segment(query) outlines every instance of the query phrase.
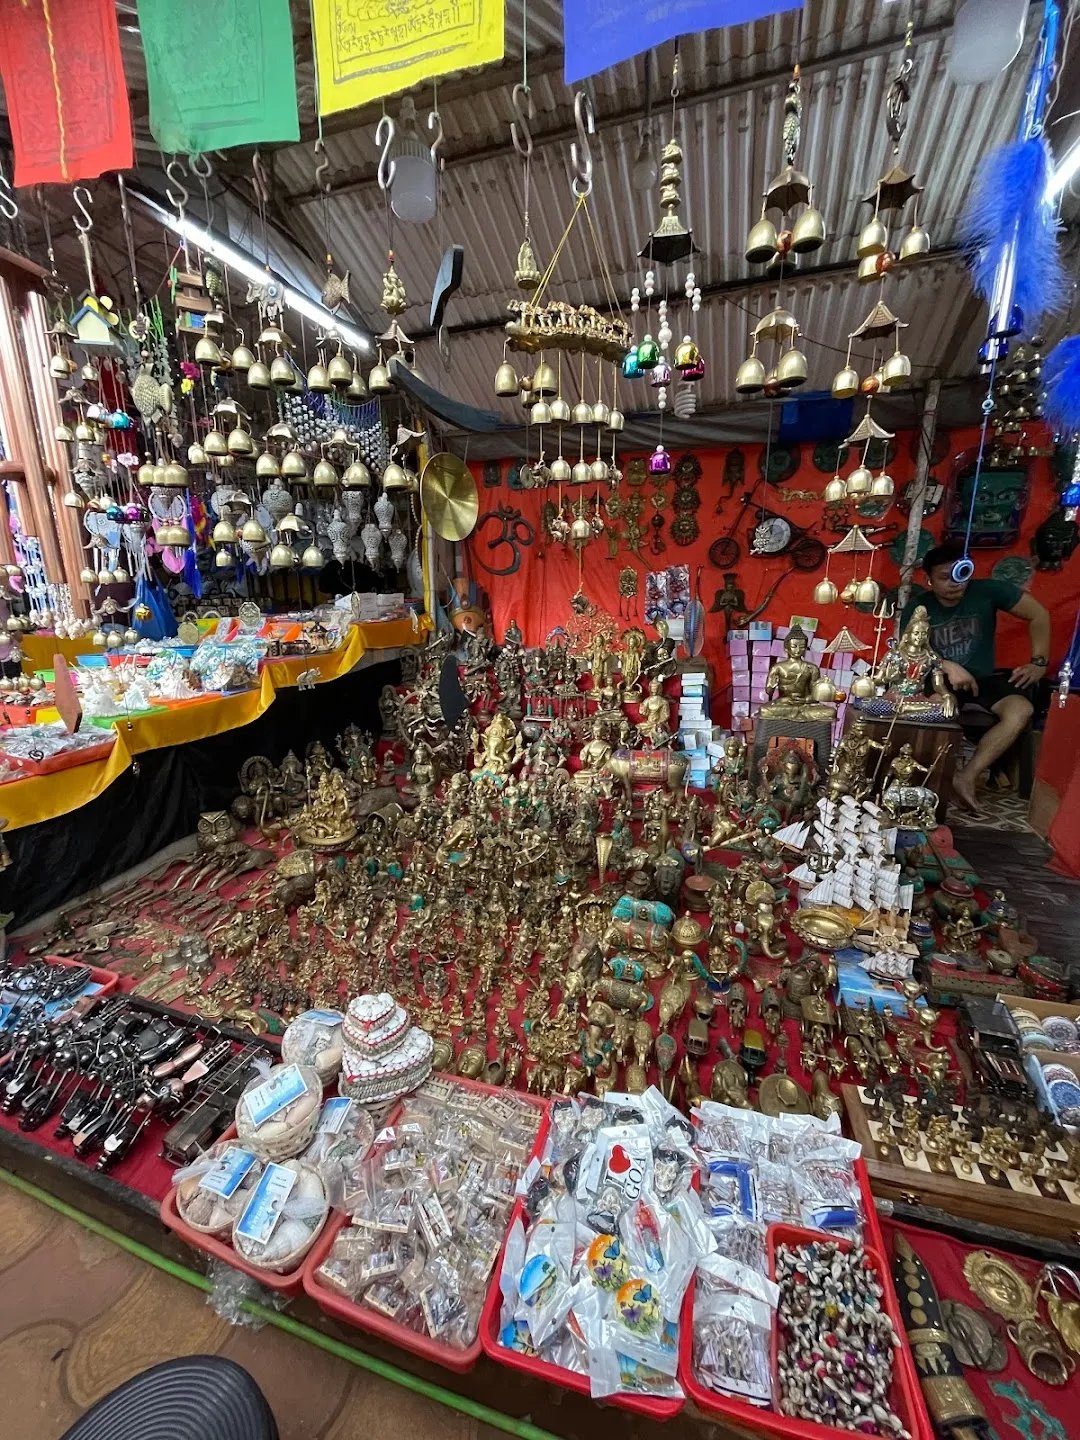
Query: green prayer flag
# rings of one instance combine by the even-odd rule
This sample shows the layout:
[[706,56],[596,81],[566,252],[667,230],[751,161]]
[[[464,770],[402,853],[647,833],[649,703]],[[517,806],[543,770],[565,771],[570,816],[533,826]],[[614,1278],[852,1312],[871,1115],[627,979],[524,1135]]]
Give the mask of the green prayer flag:
[[138,16],[147,68],[151,132],[163,152],[194,154],[241,145],[300,139],[289,0],[170,0],[138,0]]

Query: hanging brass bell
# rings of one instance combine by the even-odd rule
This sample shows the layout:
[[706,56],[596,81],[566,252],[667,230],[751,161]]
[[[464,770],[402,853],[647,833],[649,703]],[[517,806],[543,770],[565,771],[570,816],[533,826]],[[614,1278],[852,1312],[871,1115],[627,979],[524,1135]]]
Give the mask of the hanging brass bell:
[[268,390],[272,388],[272,382],[270,370],[263,361],[256,359],[249,367],[247,373],[247,382],[250,388],[260,390]]
[[293,449],[287,452],[281,461],[280,472],[283,477],[289,480],[296,481],[306,480],[308,473],[307,464],[303,455],[297,450]]
[[835,686],[831,680],[823,677],[813,684],[811,691],[811,698],[817,703],[833,703],[836,699]]
[[227,438],[227,447],[229,454],[236,456],[248,456],[255,453],[255,446],[252,435],[241,427],[237,425],[229,434]]
[[876,604],[880,596],[880,587],[874,579],[866,578],[857,586],[855,600],[857,604],[872,605]]
[[849,688],[851,697],[862,699],[872,698],[876,692],[875,683],[868,673],[855,677]]
[[373,395],[390,393],[393,388],[387,367],[380,362],[373,367],[368,376],[367,385],[369,392]]
[[571,417],[572,423],[576,425],[587,425],[592,423],[592,407],[586,402],[580,401],[574,406]]
[[857,283],[868,284],[880,278],[880,272],[878,268],[878,254],[884,252],[877,252],[860,259],[856,274]]
[[78,442],[87,443],[92,443],[95,438],[95,429],[93,425],[85,421],[79,421],[75,428],[75,437]]
[[146,462],[138,468],[137,477],[138,483],[145,488],[152,486],[155,482],[154,477],[155,466],[152,463]]
[[846,479],[845,486],[847,496],[865,495],[870,491],[873,479],[871,471],[864,465],[860,464]]
[[312,483],[317,487],[323,487],[336,486],[339,477],[335,468],[330,462],[321,458],[316,464],[312,476]]
[[897,350],[886,361],[881,373],[884,386],[887,390],[903,384],[911,378],[911,362],[908,356]]
[[96,583],[96,572],[85,566],[80,572],[80,579],[83,583],[88,584]]
[[276,527],[279,534],[298,534],[303,527],[300,519],[295,512],[289,511],[281,518]]
[[306,379],[307,388],[314,393],[321,394],[330,393],[331,386],[326,367],[321,361],[312,365],[309,369]]
[[66,379],[73,373],[76,367],[72,361],[65,355],[61,353],[56,353],[50,358],[49,370],[51,377],[55,379]]
[[925,227],[916,224],[912,226],[904,237],[899,250],[898,257],[899,262],[909,261],[930,252],[931,246],[931,239],[928,231]]
[[324,557],[320,548],[313,543],[306,547],[300,558],[300,564],[302,568],[310,570],[321,569],[324,563]]
[[236,461],[232,455],[227,454],[218,458],[214,462],[219,469],[228,469],[234,467]]
[[187,456],[189,465],[200,468],[206,467],[209,462],[209,458],[202,444],[194,441],[188,448]]
[[600,483],[606,482],[609,478],[610,470],[607,462],[602,458],[598,456],[590,465],[590,478],[593,482]]
[[159,463],[154,465],[154,479],[153,483],[158,486],[164,485],[165,464]]
[[860,259],[876,255],[885,251],[888,244],[888,231],[883,221],[876,214],[863,228],[859,236],[857,246],[857,255]]
[[763,362],[755,355],[751,355],[740,365],[735,378],[735,391],[739,394],[751,394],[760,392],[765,385],[766,374]]
[[298,443],[298,437],[294,428],[288,421],[278,421],[267,429],[265,436],[266,441],[282,441],[293,447]]
[[624,429],[625,419],[623,412],[617,408],[613,408],[610,412],[607,424],[607,428],[613,432],[620,432]]
[[215,545],[223,545],[235,543],[237,537],[235,528],[230,521],[223,519],[217,522],[212,533],[212,540]]
[[384,491],[394,491],[409,488],[409,479],[403,467],[395,461],[391,461],[385,468],[381,478]]
[[65,422],[61,422],[54,428],[54,437],[57,442],[68,444],[75,442],[75,435],[71,428]]
[[744,249],[744,256],[748,263],[761,265],[771,260],[776,251],[778,237],[775,225],[763,214],[758,222],[754,225],[748,235]]
[[517,396],[520,386],[519,378],[512,364],[504,359],[497,369],[495,379],[495,392],[497,396],[505,398],[513,398]]
[[777,379],[781,387],[786,390],[795,388],[805,383],[808,375],[808,367],[805,355],[797,349],[791,348],[781,356],[777,369]]
[[204,440],[203,447],[208,456],[218,457],[228,454],[228,446],[225,436],[219,431],[215,429],[208,432]]
[[168,487],[179,488],[186,487],[189,481],[187,469],[175,460],[165,466],[164,475],[161,483]]
[[675,369],[681,372],[696,366],[700,358],[700,352],[699,348],[690,336],[684,336],[683,339],[675,349],[673,361]]
[[568,402],[560,395],[550,402],[551,422],[562,424],[569,423],[571,419],[571,408]]
[[554,367],[547,362],[540,362],[532,378],[531,389],[538,398],[549,398],[558,392],[558,382]]
[[551,476],[553,482],[562,484],[570,482],[572,474],[570,464],[561,454],[551,463]]
[[278,570],[295,568],[296,556],[291,546],[280,541],[271,548],[269,560],[270,568]]
[[844,366],[834,377],[832,382],[831,391],[833,398],[840,399],[850,398],[858,393],[859,387],[859,377],[857,372],[852,366]]
[[266,543],[267,536],[262,524],[252,515],[245,522],[240,531],[240,540],[249,545],[262,545]]
[[345,393],[345,398],[353,404],[359,404],[369,399],[369,392],[360,373],[354,370],[348,387]]
[[792,229],[791,250],[798,254],[811,253],[821,247],[826,237],[825,223],[821,212],[815,207],[809,206],[799,216]]
[[544,425],[550,423],[551,419],[550,407],[546,400],[540,399],[532,407],[529,414],[529,423],[533,425]]
[[851,604],[855,603],[859,583],[853,577],[844,587],[840,593],[840,599],[843,604]]
[[289,358],[283,355],[276,355],[270,367],[270,378],[273,385],[279,388],[287,388],[292,386],[296,379],[296,372]]
[[256,358],[252,351],[244,344],[240,344],[233,351],[231,355],[231,364],[233,369],[240,373],[247,373],[251,366],[256,363]]
[[223,357],[221,349],[217,341],[208,335],[202,335],[195,346],[194,358],[196,363],[205,368],[212,368],[221,364]]
[[604,401],[596,401],[592,408],[592,421],[599,426],[607,426],[611,413],[610,408]]
[[75,490],[70,490],[65,492],[62,498],[62,504],[67,508],[75,510],[80,510],[85,509],[86,502],[82,496]]
[[579,485],[583,485],[589,483],[591,476],[591,471],[589,463],[580,460],[572,466],[571,479],[572,483]]
[[842,501],[846,494],[844,481],[837,472],[827,484],[823,493],[823,498],[826,504],[834,504]]
[[333,388],[339,390],[346,390],[351,383],[353,376],[352,366],[340,348],[336,355],[331,358],[327,371],[330,383]]
[[255,468],[256,476],[261,479],[272,479],[280,476],[281,470],[277,457],[271,451],[264,451],[256,457]]
[[371,476],[368,467],[360,461],[354,461],[345,470],[342,480],[343,487],[354,489],[369,488],[371,484]]
[[827,577],[819,581],[814,591],[814,600],[817,605],[828,605],[834,603],[838,597],[838,590],[835,584]]
[[216,568],[223,569],[231,567],[235,563],[232,555],[227,549],[219,548],[215,554],[214,563]]
[[894,491],[894,483],[891,477],[883,470],[873,480],[870,491],[871,497],[882,498],[892,497]]

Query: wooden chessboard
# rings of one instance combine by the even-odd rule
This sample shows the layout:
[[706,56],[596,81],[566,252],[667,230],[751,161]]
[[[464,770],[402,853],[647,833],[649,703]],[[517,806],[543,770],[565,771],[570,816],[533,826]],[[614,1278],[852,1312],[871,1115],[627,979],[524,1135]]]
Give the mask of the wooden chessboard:
[[[1045,1235],[1075,1243],[1080,1227],[1080,1186],[1064,1182],[1056,1193],[1049,1193],[1045,1174],[1037,1174],[1031,1182],[1024,1181],[1018,1170],[1003,1171],[996,1179],[974,1160],[969,1174],[964,1173],[958,1160],[950,1158],[948,1172],[935,1171],[922,1147],[915,1159],[905,1155],[893,1135],[882,1137],[882,1124],[873,1117],[871,1100],[863,1086],[842,1085],[841,1092],[852,1136],[861,1144],[875,1196],[935,1207],[954,1215],[1023,1232]],[[1061,1148],[1046,1151],[1045,1160],[1066,1158]],[[883,1143],[889,1148],[882,1154]],[[905,1103],[915,1103],[912,1096]]]

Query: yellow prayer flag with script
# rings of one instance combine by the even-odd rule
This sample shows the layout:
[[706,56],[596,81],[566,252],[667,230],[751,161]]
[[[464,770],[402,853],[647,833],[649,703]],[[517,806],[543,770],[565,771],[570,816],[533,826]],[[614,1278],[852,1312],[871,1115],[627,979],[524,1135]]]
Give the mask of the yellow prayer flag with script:
[[324,115],[339,112],[408,88],[424,79],[501,60],[504,53],[504,0],[313,0],[314,28],[320,111]]

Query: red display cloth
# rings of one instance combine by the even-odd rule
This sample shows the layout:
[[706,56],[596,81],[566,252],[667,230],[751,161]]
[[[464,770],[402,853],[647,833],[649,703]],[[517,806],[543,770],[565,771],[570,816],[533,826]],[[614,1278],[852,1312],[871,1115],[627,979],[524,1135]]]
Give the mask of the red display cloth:
[[[855,515],[839,519],[835,530],[824,525],[821,491],[830,473],[818,468],[813,445],[786,446],[795,467],[781,485],[757,484],[765,446],[694,449],[703,471],[697,483],[699,537],[686,547],[670,540],[674,476],[659,477],[667,497],[659,554],[651,550],[654,476],[639,488],[624,482],[618,493],[623,506],[635,495],[646,501],[639,523],[646,533],[638,555],[619,543],[612,559],[607,537],[625,534],[625,519],[604,517],[607,532],[584,548],[580,570],[576,551],[551,541],[544,528],[543,509],[557,499],[556,486],[521,491],[508,488],[509,466],[501,463],[497,487],[484,482],[492,467],[477,461],[472,467],[479,494],[479,521],[466,545],[473,580],[488,591],[497,639],[515,619],[530,646],[542,643],[553,629],[571,618],[570,598],[578,588],[601,610],[617,620],[620,629],[638,625],[651,639],[655,632],[643,619],[646,573],[680,565],[688,566],[691,587],[698,586],[706,611],[704,657],[713,667],[711,715],[715,724],[727,724],[730,716],[722,696],[731,680],[723,616],[709,610],[724,576],[709,560],[710,544],[729,533],[738,541],[742,556],[732,569],[751,612],[765,601],[776,581],[781,582],[759,619],[785,625],[793,615],[820,616],[819,634],[832,639],[843,624],[870,647],[874,646],[874,618],[850,606],[816,604],[812,594],[825,571],[793,572],[788,556],[750,556],[748,533],[763,506],[830,546],[841,539]],[[986,578],[1005,554],[1030,556],[1030,542],[1039,524],[1061,507],[1048,458],[1040,455],[1026,461],[1031,495],[1014,545],[973,554],[978,578]],[[1052,612],[1051,674],[1067,649],[1080,597],[1080,570],[1074,560],[1058,571],[1037,572],[1026,588]],[[996,659],[999,666],[1013,666],[1031,659],[1027,624],[1004,614],[998,622]],[[889,469],[898,494],[914,475],[919,436],[911,431],[898,433]],[[949,432],[950,457],[934,470],[935,478],[947,483],[956,464],[973,461],[979,432],[969,429]],[[890,555],[896,510],[885,518],[886,532],[870,537],[882,546],[874,559],[874,576],[885,589],[897,586],[900,574]],[[638,599],[630,614],[618,588],[620,570],[629,565],[638,575]],[[512,574],[496,574],[514,563],[514,550],[499,538],[526,535],[513,516],[532,526],[533,543],[518,546],[519,566]],[[737,449],[745,461],[745,476],[734,487],[724,482],[725,460]],[[840,587],[852,577],[854,562],[850,555],[834,557],[830,574]],[[936,542],[942,535],[949,503],[923,523]],[[583,491],[565,486],[564,497],[575,503]],[[847,475],[858,459],[849,453],[840,471]],[[743,495],[753,489],[755,503],[744,507]],[[1043,443],[1039,427],[1033,428],[1033,444]],[[798,492],[811,492],[812,499],[788,498]],[[513,514],[505,519],[498,512],[507,506]],[[676,466],[685,451],[671,454]],[[631,456],[619,456],[624,471]],[[596,490],[582,487],[591,501]]]
[[[153,1117],[126,1157],[117,1162],[107,1173],[111,1179],[159,1203],[169,1189],[175,1168],[160,1156],[162,1139],[171,1123]],[[84,1160],[74,1155],[71,1138],[57,1140],[53,1133],[58,1122],[58,1116],[53,1117],[38,1129],[28,1133],[19,1131],[18,1118],[0,1114],[0,1130],[12,1133],[91,1171],[100,1157],[100,1149]]]
[[96,177],[107,171],[129,169],[133,162],[131,121],[113,0],[0,0],[0,64],[14,148],[14,185],[21,187],[44,183],[67,183]]
[[[1015,1408],[1008,1399],[995,1392],[993,1386],[1017,1381],[1031,1399],[1041,1404],[1061,1425],[1068,1436],[1077,1434],[1077,1422],[1067,1420],[1070,1414],[1075,1415],[1080,1397],[1080,1379],[1076,1373],[1064,1387],[1049,1386],[1037,1379],[1023,1363],[1014,1345],[1006,1339],[1007,1363],[1005,1370],[992,1375],[975,1369],[965,1369],[965,1377],[999,1437],[1005,1437],[1016,1414]],[[963,1272],[964,1259],[975,1249],[990,1249],[983,1246],[968,1246],[948,1235],[882,1218],[881,1224],[891,1265],[895,1235],[902,1233],[922,1260],[933,1279],[940,1300],[959,1301],[998,1320],[1004,1338],[1005,1321],[987,1311],[968,1285]],[[1039,1270],[1037,1264],[1000,1251],[990,1251],[999,1255],[1034,1285]],[[1049,1325],[1044,1304],[1038,1317]]]
[[1036,777],[1059,796],[1059,804],[1046,836],[1054,851],[1051,868],[1080,878],[1080,749],[1075,740],[1080,719],[1080,695],[1069,695],[1064,708],[1053,702],[1048,712],[1040,749]]

